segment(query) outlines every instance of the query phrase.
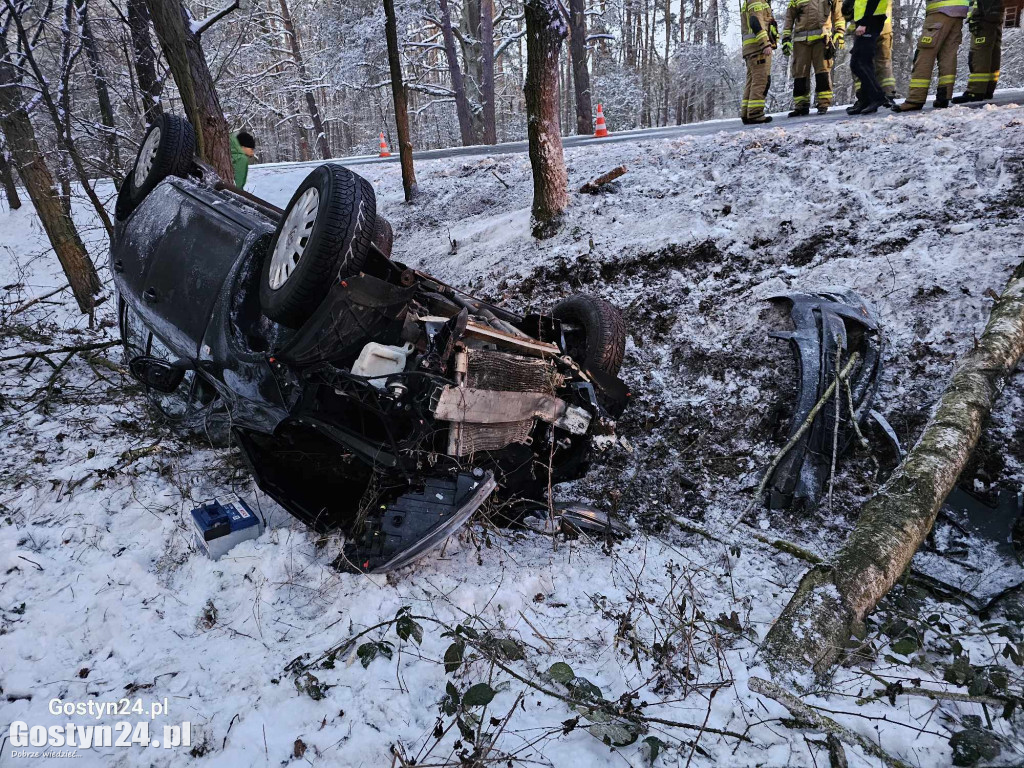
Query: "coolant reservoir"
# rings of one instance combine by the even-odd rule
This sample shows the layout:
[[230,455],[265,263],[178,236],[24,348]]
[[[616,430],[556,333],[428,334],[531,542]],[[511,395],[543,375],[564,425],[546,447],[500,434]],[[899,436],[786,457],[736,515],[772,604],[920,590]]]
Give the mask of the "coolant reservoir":
[[385,345],[375,342],[370,342],[365,345],[352,367],[351,374],[371,378],[370,383],[379,388],[384,388],[386,376],[404,371],[408,355],[413,352],[413,344],[407,344],[401,347]]

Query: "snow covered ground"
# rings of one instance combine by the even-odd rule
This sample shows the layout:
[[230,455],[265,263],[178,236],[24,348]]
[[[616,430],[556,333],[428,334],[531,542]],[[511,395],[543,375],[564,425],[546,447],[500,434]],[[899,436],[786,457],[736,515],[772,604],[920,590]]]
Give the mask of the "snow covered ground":
[[[386,578],[342,574],[331,567],[340,542],[318,539],[255,489],[234,452],[152,425],[141,393],[122,372],[117,347],[70,359],[57,374],[44,361],[0,363],[0,724],[63,725],[69,718],[50,714],[49,702],[164,701],[170,710],[152,726],[191,722],[191,748],[111,747],[79,749],[76,765],[392,765],[394,750],[411,765],[456,765],[477,746],[484,762],[520,765],[650,765],[708,765],[818,766],[829,763],[822,732],[794,730],[785,709],[748,691],[747,679],[761,670],[755,649],[805,569],[801,562],[743,537],[735,549],[677,530],[668,515],[686,515],[717,530],[745,508],[758,475],[778,447],[777,414],[793,393],[789,351],[766,334],[783,320],[763,299],[784,289],[847,284],[875,303],[889,344],[879,405],[906,444],[914,442],[956,359],[983,329],[993,298],[1020,261],[1024,200],[1024,108],[1014,106],[902,116],[787,130],[784,122],[749,132],[574,149],[566,152],[573,188],[621,163],[630,169],[615,189],[597,196],[576,195],[560,235],[540,243],[529,237],[530,169],[526,155],[422,162],[417,166],[421,198],[405,206],[397,165],[362,166],[396,232],[395,258],[512,306],[541,305],[578,291],[602,294],[624,309],[631,331],[623,373],[636,396],[620,427],[630,446],[610,450],[587,479],[557,490],[562,498],[584,498],[632,517],[638,533],[624,543],[569,542],[475,525],[449,541],[441,554]],[[899,588],[869,628],[862,653],[872,663],[850,663],[810,702],[912,766],[949,765],[951,733],[990,722],[1005,766],[1024,761],[1021,714],[1002,719],[997,707],[901,694],[895,684],[983,695],[1022,691],[1020,616],[975,617],[959,606]],[[64,292],[12,315],[14,308],[61,285],[60,271],[28,206],[14,213],[0,207],[0,328],[5,354],[116,339],[113,300],[103,305],[91,330]],[[765,516],[764,525],[827,555],[836,545],[877,483],[869,457],[855,454],[842,464],[833,507],[802,518]],[[191,542],[190,509],[231,489],[258,503],[270,522],[265,534],[212,563]],[[970,473],[984,487],[1024,482],[1024,379],[1018,374],[1006,389]],[[611,748],[626,734],[569,708],[557,661],[600,688],[601,696],[647,718],[635,744]],[[249,188],[282,206],[308,170],[256,167]],[[292,660],[312,662],[347,639],[374,627],[343,651],[297,675]],[[391,620],[405,606],[423,632],[402,640]],[[879,765],[859,749],[846,749],[851,766]],[[40,764],[45,759],[13,758],[7,742],[0,765]],[[101,234],[81,209],[105,272]],[[445,667],[460,640],[466,660],[450,672]],[[110,715],[97,722],[144,719]]]

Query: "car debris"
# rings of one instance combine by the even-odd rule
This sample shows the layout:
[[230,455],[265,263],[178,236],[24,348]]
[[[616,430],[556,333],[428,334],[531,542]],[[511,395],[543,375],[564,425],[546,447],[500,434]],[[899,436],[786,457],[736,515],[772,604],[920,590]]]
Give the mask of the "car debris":
[[236,495],[217,498],[191,511],[197,548],[213,560],[217,560],[238,544],[244,541],[257,538],[262,534],[264,526],[261,519],[246,502]]
[[548,311],[522,315],[483,301],[391,259],[392,228],[377,212],[373,186],[341,165],[326,163],[311,171],[283,210],[220,181],[213,170],[194,158],[195,138],[188,121],[166,113],[150,128],[135,166],[118,192],[110,265],[119,297],[120,329],[129,369],[164,418],[184,426],[225,423],[260,488],[301,521],[319,531],[345,532],[344,561],[357,572],[385,572],[407,565],[439,545],[493,497],[508,518],[547,503],[549,487],[585,475],[595,437],[609,438],[630,394],[618,375],[625,348],[625,327],[616,307],[590,295],[567,298]]
[[[794,292],[771,296],[768,300],[789,303],[794,331],[771,331],[769,336],[789,341],[795,358],[799,378],[796,402],[787,437],[791,439],[799,430],[836,376],[837,368],[856,351],[861,356],[849,380],[855,421],[861,424],[872,410],[882,365],[883,341],[877,317],[864,299],[848,288],[836,287],[818,291]],[[768,509],[815,509],[830,474],[836,423],[836,409],[827,407],[820,410],[810,427],[778,462],[767,486]],[[842,453],[855,435],[844,390],[837,393],[841,407],[838,429],[838,453]]]
[[533,511],[523,518],[523,524],[534,531],[550,535],[561,533],[604,535],[610,535],[617,538],[625,538],[632,534],[631,529],[619,518],[590,506],[576,502],[562,502],[553,504],[551,509],[541,509]]
[[982,610],[1002,595],[1024,584],[1024,488],[1004,487],[985,493],[972,492],[957,484],[947,498],[925,543],[915,556],[913,563],[915,569],[943,587],[976,610]]

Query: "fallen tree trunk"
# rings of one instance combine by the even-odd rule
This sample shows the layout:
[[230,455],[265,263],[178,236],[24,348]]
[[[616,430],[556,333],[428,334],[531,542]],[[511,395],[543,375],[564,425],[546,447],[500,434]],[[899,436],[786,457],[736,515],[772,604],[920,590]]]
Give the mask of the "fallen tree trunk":
[[820,679],[831,670],[855,628],[900,578],[934,523],[938,511],[963,470],[980,437],[982,428],[995,400],[1024,353],[1024,263],[1016,269],[1004,291],[995,304],[982,337],[962,359],[919,440],[887,482],[863,507],[857,524],[844,546],[829,563],[817,566],[805,574],[791,600],[765,638],[761,651],[770,669],[798,686],[809,669]]

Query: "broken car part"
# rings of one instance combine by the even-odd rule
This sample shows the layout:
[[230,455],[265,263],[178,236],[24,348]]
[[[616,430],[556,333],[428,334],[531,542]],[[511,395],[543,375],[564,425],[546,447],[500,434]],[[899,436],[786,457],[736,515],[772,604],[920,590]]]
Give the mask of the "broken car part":
[[552,510],[536,509],[523,518],[523,524],[539,533],[554,534],[562,532],[571,532],[603,535],[608,534],[620,538],[628,537],[631,533],[630,528],[617,517],[592,507],[575,502],[567,503],[555,503]]
[[[789,341],[795,357],[799,379],[797,396],[787,438],[792,438],[797,433],[851,354],[859,351],[860,359],[848,380],[855,418],[859,424],[867,417],[876,394],[881,367],[883,343],[877,318],[867,303],[852,290],[845,288],[827,288],[816,292],[796,292],[770,297],[772,301],[788,301],[794,330],[771,332],[771,336]],[[815,509],[829,477],[837,424],[834,400],[819,411],[812,424],[776,466],[768,485],[768,505],[770,509]],[[836,392],[840,405],[837,453],[841,454],[853,436],[845,384]]]
[[505,511],[546,503],[549,486],[581,477],[587,471],[595,435],[614,435],[614,421],[625,407],[629,392],[617,376],[626,341],[621,315],[607,301],[587,296],[569,298],[547,313],[520,315],[469,296],[390,259],[391,227],[377,213],[372,184],[338,164],[323,164],[308,175],[283,211],[225,187],[211,169],[192,158],[191,127],[183,119],[165,114],[147,153],[152,154],[120,189],[110,263],[119,297],[121,335],[131,368],[165,418],[188,426],[222,419],[261,488],[298,519],[317,530],[344,532],[347,563],[356,570],[381,572],[413,562],[461,526],[493,494]]

